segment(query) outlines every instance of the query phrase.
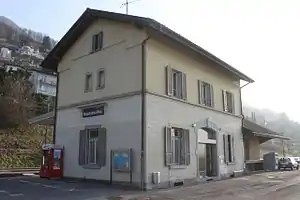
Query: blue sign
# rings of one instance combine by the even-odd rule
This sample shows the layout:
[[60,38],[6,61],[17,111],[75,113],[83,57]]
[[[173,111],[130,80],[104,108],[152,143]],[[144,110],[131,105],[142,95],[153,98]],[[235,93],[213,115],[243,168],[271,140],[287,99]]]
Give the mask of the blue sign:
[[119,171],[123,171],[125,172],[130,171],[130,151],[115,151],[113,154],[113,164],[114,170]]

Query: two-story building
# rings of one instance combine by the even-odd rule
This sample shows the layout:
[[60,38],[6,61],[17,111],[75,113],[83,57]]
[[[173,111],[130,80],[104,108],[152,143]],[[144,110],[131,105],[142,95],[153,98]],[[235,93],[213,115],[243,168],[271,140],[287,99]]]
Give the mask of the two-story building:
[[190,181],[206,177],[225,177],[244,169],[244,151],[242,129],[241,96],[240,81],[254,82],[250,78],[190,41],[154,20],[146,18],[90,9],[87,9],[43,61],[42,66],[57,71],[58,75],[57,106],[54,118],[55,124],[55,142],[64,146],[64,176],[118,182],[131,183],[145,189],[156,187],[157,182],[161,186]]

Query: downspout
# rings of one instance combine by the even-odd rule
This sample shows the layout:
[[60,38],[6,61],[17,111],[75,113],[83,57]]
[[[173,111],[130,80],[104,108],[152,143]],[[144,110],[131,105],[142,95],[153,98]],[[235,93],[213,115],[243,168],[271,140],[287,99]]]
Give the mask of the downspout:
[[58,96],[59,80],[59,72],[57,72],[57,76],[56,91],[55,105],[54,108],[54,125],[53,132],[52,143],[55,144],[56,138],[56,132],[57,120],[57,116],[58,100]]
[[244,119],[242,104],[242,96],[241,89],[246,86],[250,84],[250,82],[247,83],[239,88],[240,94],[240,109],[242,117],[242,123]]
[[[241,93],[242,88],[243,88],[249,84],[251,83],[249,82],[245,84],[239,88],[240,96],[240,109],[242,117],[241,129],[243,130],[243,125],[244,119],[245,118],[243,112],[242,96],[242,91]],[[245,152],[243,148],[244,160],[244,169],[245,167]],[[242,132],[242,137],[243,135],[243,131]]]
[[142,77],[141,84],[142,88],[141,89],[141,164],[140,162],[141,168],[141,184],[141,189],[144,190],[145,190],[146,170],[145,148],[146,144],[145,133],[146,135],[146,42],[151,38],[149,37],[148,37],[144,40],[143,41],[141,47],[141,57],[142,55],[141,62],[142,60],[141,67],[142,67],[141,72],[141,79]]

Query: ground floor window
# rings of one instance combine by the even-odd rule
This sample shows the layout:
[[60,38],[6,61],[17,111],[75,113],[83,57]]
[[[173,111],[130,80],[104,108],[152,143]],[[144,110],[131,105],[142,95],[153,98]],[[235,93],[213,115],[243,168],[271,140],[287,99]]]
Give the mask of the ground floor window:
[[166,127],[165,130],[165,163],[167,166],[174,165],[189,165],[190,163],[190,147],[189,134],[189,130],[187,129],[178,128],[174,127]]
[[224,134],[223,137],[224,156],[224,162],[227,163],[233,163],[235,159],[234,152],[234,136],[229,134]]
[[96,126],[94,127],[88,127],[85,129],[80,131],[79,142],[79,165],[89,165],[98,166],[100,167],[105,165],[106,157],[106,129],[100,126]]

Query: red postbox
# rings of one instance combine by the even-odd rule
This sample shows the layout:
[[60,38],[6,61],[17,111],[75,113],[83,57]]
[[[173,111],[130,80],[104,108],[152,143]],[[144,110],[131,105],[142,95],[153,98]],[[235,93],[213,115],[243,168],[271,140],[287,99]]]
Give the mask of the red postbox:
[[56,178],[62,178],[63,176],[63,146],[59,145],[49,144],[45,144],[42,146],[43,154],[43,159],[42,164],[40,170],[40,177],[43,178],[49,178],[47,179]]

